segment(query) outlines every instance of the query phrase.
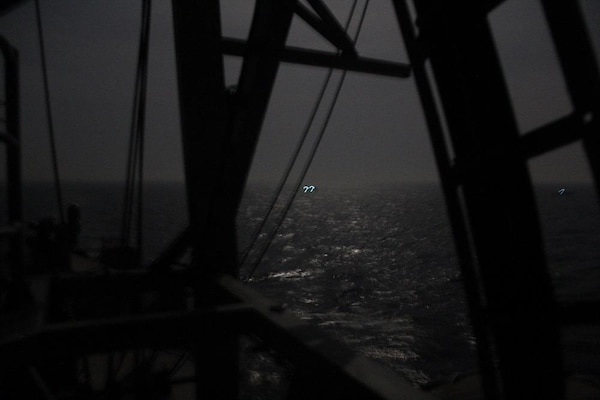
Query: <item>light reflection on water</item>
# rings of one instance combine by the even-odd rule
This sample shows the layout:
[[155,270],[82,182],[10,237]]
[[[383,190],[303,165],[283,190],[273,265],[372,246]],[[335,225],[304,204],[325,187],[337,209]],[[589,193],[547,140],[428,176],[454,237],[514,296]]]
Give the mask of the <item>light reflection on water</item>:
[[[369,190],[329,190],[323,186],[309,196],[300,196],[281,228],[251,284],[269,296],[277,298],[302,319],[313,321],[330,334],[368,356],[381,362],[415,382],[424,382],[475,368],[474,341],[466,313],[461,281],[441,195],[435,186],[416,185]],[[578,300],[585,296],[598,296],[600,247],[600,218],[592,187],[569,185],[571,196],[558,196],[554,187],[538,187],[537,194],[549,264],[559,300]],[[104,239],[119,237],[121,217],[122,185],[90,184],[65,185],[65,201],[79,203],[83,213],[82,246],[93,255]],[[145,260],[150,260],[186,225],[187,217],[183,186],[175,184],[160,184],[147,186],[145,232]],[[598,332],[581,332],[571,329],[564,336],[568,350],[567,367],[574,371],[600,371]],[[240,210],[239,227],[239,249],[245,249],[250,234],[260,221],[268,203],[269,191],[251,189]],[[24,188],[26,220],[52,214],[54,210],[52,185],[34,185]]]
[[[277,298],[299,317],[313,322],[337,339],[404,375],[416,383],[424,383],[459,370],[464,371],[474,369],[473,343],[465,339],[472,336],[465,312],[460,279],[454,256],[453,243],[447,226],[431,221],[445,221],[443,202],[433,187],[417,187],[410,191],[387,190],[368,193],[347,191],[328,192],[324,190],[302,198],[291,211],[252,281],[252,285],[269,296]],[[424,349],[431,348],[430,342],[443,341],[450,350],[437,357],[434,363],[422,356]],[[440,368],[440,357],[447,359]]]
[[[470,328],[461,280],[441,194],[436,187],[416,185],[369,191],[322,190],[309,197],[300,197],[281,228],[278,241],[274,242],[258,270],[253,285],[261,291],[284,302],[300,318],[314,322],[336,338],[419,384],[476,369],[475,350],[476,341]],[[537,190],[543,230],[550,269],[560,299],[577,299],[598,294],[599,271],[597,261],[600,257],[600,224],[589,224],[590,219],[600,219],[591,187],[577,187],[578,196],[557,197],[554,190],[541,186]],[[567,343],[567,370],[599,375],[600,364],[569,350],[572,346]],[[598,354],[598,342],[593,343],[589,335],[569,333],[577,344],[581,342],[590,354]],[[245,225],[241,220],[240,237],[243,242]],[[260,204],[259,196],[254,198],[255,204]]]

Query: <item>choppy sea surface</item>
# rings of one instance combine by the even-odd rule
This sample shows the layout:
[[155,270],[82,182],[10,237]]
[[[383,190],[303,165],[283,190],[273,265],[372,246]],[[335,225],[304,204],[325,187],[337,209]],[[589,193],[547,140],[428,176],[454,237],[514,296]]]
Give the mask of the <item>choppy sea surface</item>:
[[[313,193],[300,193],[249,283],[267,295],[278,299],[300,318],[310,321],[364,355],[399,373],[416,384],[425,384],[454,374],[476,370],[475,341],[471,331],[460,274],[442,195],[438,186],[413,184],[354,189],[339,189],[319,187]],[[549,265],[558,299],[562,302],[600,298],[600,209],[590,185],[541,185],[535,188]],[[119,184],[67,184],[64,189],[65,201],[79,204],[83,213],[81,246],[92,255],[97,254],[103,243],[114,241],[120,234],[123,188]],[[187,213],[182,184],[147,184],[145,191],[144,229],[144,257],[149,262],[186,225]],[[564,331],[566,369],[572,373],[600,376],[600,335],[597,328],[569,328]],[[270,201],[272,187],[252,186],[247,191],[238,215],[238,241],[241,254],[248,247],[252,234],[262,219]],[[38,184],[25,186],[25,213],[29,220],[56,214],[51,186]],[[247,259],[253,261],[266,241],[268,235],[262,234]],[[277,204],[274,214],[283,209],[283,204]],[[247,263],[242,269],[242,275],[248,275]],[[563,195],[557,192],[562,188],[567,189]]]

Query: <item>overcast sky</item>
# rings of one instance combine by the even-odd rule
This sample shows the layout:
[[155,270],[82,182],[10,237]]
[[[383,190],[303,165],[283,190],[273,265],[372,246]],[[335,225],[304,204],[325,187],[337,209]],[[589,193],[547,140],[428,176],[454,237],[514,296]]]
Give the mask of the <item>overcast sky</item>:
[[[125,162],[140,21],[141,0],[41,0],[49,75],[61,174],[65,181],[120,181],[125,176]],[[349,73],[330,125],[307,178],[310,183],[317,185],[349,184],[354,185],[392,181],[436,181],[437,176],[425,125],[413,81]],[[510,0],[490,16],[521,131],[525,132],[568,113],[571,109],[538,2],[534,0]],[[170,0],[153,0],[147,124],[146,173],[148,180],[182,180],[182,168]],[[325,75],[325,69],[285,65],[281,67],[251,173],[251,180],[277,181],[305,124]],[[27,2],[0,19],[0,33],[20,50],[21,66],[23,158],[25,179],[30,180],[49,180],[51,176],[46,118],[43,109],[42,78],[33,2]],[[360,55],[398,61],[407,61],[390,0],[372,0],[357,44]],[[530,163],[533,176],[538,181],[585,181],[590,179],[580,146],[576,144],[553,154],[537,158]],[[223,30],[226,36],[243,37],[247,34],[254,2],[249,0],[222,0]],[[330,48],[300,20],[295,20],[288,44],[321,49]],[[581,0],[596,51],[600,55],[600,23],[600,0]],[[226,57],[227,84],[235,84],[240,64],[239,59]],[[341,20],[346,20],[351,1],[329,0],[329,4]]]

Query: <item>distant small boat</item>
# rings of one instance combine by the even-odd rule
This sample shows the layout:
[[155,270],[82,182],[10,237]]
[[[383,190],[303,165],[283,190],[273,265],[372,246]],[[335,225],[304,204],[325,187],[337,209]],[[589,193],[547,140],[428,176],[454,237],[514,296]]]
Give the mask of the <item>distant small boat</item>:
[[557,192],[558,196],[568,196],[572,194],[573,194],[573,192],[564,188],[560,188]]

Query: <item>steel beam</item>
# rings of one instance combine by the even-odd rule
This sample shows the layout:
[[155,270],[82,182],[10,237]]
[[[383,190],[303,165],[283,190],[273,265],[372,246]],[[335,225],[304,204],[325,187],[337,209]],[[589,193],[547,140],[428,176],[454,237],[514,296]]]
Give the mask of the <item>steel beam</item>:
[[[284,62],[297,63],[307,65],[344,69],[352,71],[404,78],[410,76],[410,65],[344,55],[337,55],[332,53],[289,47],[284,47],[285,40],[276,45],[265,45],[259,48],[251,48],[246,41],[235,39],[223,38],[221,44],[224,54],[240,56],[245,57],[245,65],[250,65],[257,62],[261,57],[269,59],[268,63],[272,63],[279,59]],[[220,161],[216,161],[209,165],[211,171],[217,171],[212,180],[208,178],[192,177],[198,174],[197,170],[202,167],[198,162],[195,167],[192,162],[186,163],[186,174],[191,177],[187,180],[197,187],[199,181],[208,182],[214,181],[219,176],[220,162],[226,162],[223,154]],[[186,234],[177,238],[169,248],[166,253],[152,264],[153,269],[159,265],[164,266],[176,253],[180,253],[186,246],[186,241],[191,241],[191,234]],[[267,76],[269,68],[264,70],[262,76],[250,76],[258,70],[246,69],[246,76],[242,76],[242,81],[248,82],[254,79],[259,83]],[[222,198],[221,193],[228,190],[222,190],[223,184],[203,185],[212,192],[214,197]],[[214,209],[212,215],[219,215],[223,218],[228,215],[230,209],[235,210],[236,204],[232,204],[229,209]],[[198,198],[193,189],[188,187],[189,204],[201,204],[196,200],[191,198]],[[236,93],[228,103],[241,104],[239,97]],[[246,100],[247,103],[256,104],[253,108],[258,110],[260,102]],[[236,147],[240,144],[233,146],[232,153],[245,151]],[[210,201],[206,200],[201,203],[205,208],[210,206]],[[228,266],[235,262],[225,255],[224,259],[229,259]],[[254,124],[261,111],[258,111],[254,117]],[[218,149],[225,144],[218,142],[216,148]],[[193,73],[193,68],[188,68],[192,71],[186,74],[190,77]],[[266,88],[269,84],[268,78],[264,81]],[[264,108],[266,109],[266,103],[263,95],[258,95],[263,97]],[[216,204],[227,204],[227,201],[220,201]],[[325,13],[322,8],[316,5],[321,13]],[[250,96],[250,90],[246,90],[246,96]],[[243,93],[243,89],[238,89],[237,93]],[[231,226],[233,222],[227,222],[226,226]],[[180,89],[180,97],[185,96]],[[188,103],[193,104],[193,100],[189,99]],[[194,215],[203,211],[194,211]],[[255,28],[254,37],[258,35]],[[238,175],[243,175],[243,172],[237,172]],[[275,31],[278,27],[270,27]],[[227,181],[224,186],[229,186]],[[197,64],[195,68],[201,68]],[[249,149],[254,148],[250,144]],[[233,175],[232,168],[229,170]],[[226,266],[226,270],[231,270]],[[257,22],[254,26],[261,23]],[[190,156],[185,159],[193,158]],[[245,111],[241,109],[240,113]],[[225,237],[231,235],[225,234]]]
[[5,367],[19,363],[28,364],[42,355],[50,358],[67,354],[95,354],[130,349],[140,349],[146,347],[165,349],[172,348],[194,349],[193,343],[200,343],[209,348],[212,344],[210,338],[216,339],[223,331],[241,332],[242,315],[251,311],[251,306],[240,304],[201,308],[192,312],[173,312],[140,316],[130,316],[114,318],[49,324],[36,334],[0,344],[1,357],[0,364]]
[[[411,66],[405,63],[399,63],[363,57],[356,57],[334,54],[330,52],[304,49],[290,46],[283,48],[280,54],[280,61],[282,62],[337,69],[342,69],[355,72],[359,72],[401,78],[408,78],[411,74]],[[223,38],[223,52],[228,55],[243,56],[247,55],[247,42],[243,40],[230,38]]]
[[464,173],[461,181],[470,235],[473,241],[478,263],[475,271],[482,295],[486,337],[494,345],[497,367],[494,377],[488,377],[487,382],[500,381],[499,390],[487,390],[486,394],[495,398],[535,398],[562,399],[564,390],[556,308],[550,277],[546,268],[533,192],[525,161],[518,151],[519,135],[487,17],[487,11],[478,0],[451,2],[440,0],[415,1],[421,37],[427,48],[456,157],[457,168]]
[[279,66],[281,54],[284,48],[297,0],[257,0],[241,73],[236,93],[232,97],[233,111],[229,127],[230,141],[228,163],[224,181],[229,188],[227,205],[234,215],[242,197],[247,175],[249,170]]
[[9,223],[14,224],[22,222],[22,217],[21,159],[20,138],[19,81],[18,58],[17,50],[11,46],[5,39],[0,37],[0,49],[4,58],[4,84],[6,96],[5,108],[6,110],[6,134],[10,139],[6,142],[10,145],[7,148],[7,171],[8,175],[7,183],[8,189],[7,198]]
[[532,158],[557,149],[564,146],[582,139],[589,128],[588,124],[584,123],[580,115],[576,114],[572,114],[552,122],[534,130],[520,137],[519,142],[520,154],[525,158]]
[[[208,307],[202,307],[192,312],[176,312],[48,324],[35,334],[0,343],[0,369],[9,369],[40,360],[40,355],[48,359],[63,358],[67,355],[95,354],[133,349],[154,348],[159,350],[174,348],[192,351],[196,348],[201,355],[218,349],[217,343],[223,343],[223,335],[237,336],[243,334],[258,338],[294,365],[298,376],[308,379],[314,384],[298,386],[296,392],[307,393],[311,398],[392,400],[396,399],[429,400],[431,396],[418,390],[392,373],[353,353],[345,346],[337,343],[314,326],[295,317],[252,289],[231,276],[223,275],[215,279],[215,283],[232,297],[238,299],[238,303]],[[208,374],[197,378],[197,383],[205,387],[212,374]],[[207,369],[211,368],[212,364],[207,363]]]
[[575,113],[591,127],[586,131],[583,138],[583,145],[589,161],[591,171],[595,181],[598,198],[600,199],[600,75],[595,54],[586,30],[586,25],[581,12],[579,2],[558,2],[547,0],[543,0],[542,3],[550,31],[564,76],[568,92],[575,109]]
[[252,319],[242,325],[245,332],[256,336],[291,361],[305,380],[295,388],[297,392],[293,398],[362,399],[408,399],[421,400],[432,399],[430,395],[416,389],[400,378],[350,351],[344,346],[331,339],[316,327],[291,315],[288,311],[283,310],[278,304],[266,298],[239,281],[228,276],[221,276],[218,281],[219,285],[242,303],[252,305],[253,312],[244,315]]
[[[199,307],[209,294],[201,291],[200,281],[215,273],[233,273],[236,269],[236,239],[234,221],[235,215],[229,208],[228,194],[224,188],[228,183],[224,178],[224,168],[227,162],[227,126],[228,114],[224,79],[223,58],[221,48],[221,32],[220,5],[218,0],[172,0],[179,99],[186,184],[190,221],[192,253],[192,270],[196,275],[196,302]],[[196,398],[220,398],[226,400],[238,399],[238,348],[236,340],[222,340],[223,350],[221,354],[195,352]]]
[[426,121],[440,179],[458,258],[467,299],[469,315],[474,334],[478,339],[478,346],[477,351],[479,367],[486,382],[485,389],[491,393],[496,391],[496,383],[493,377],[493,358],[491,354],[491,348],[482,316],[481,291],[476,270],[464,211],[461,206],[461,202],[458,187],[462,177],[453,166],[448,153],[448,144],[445,137],[440,112],[437,107],[432,85],[425,66],[427,50],[424,46],[424,41],[417,36],[414,26],[413,17],[405,0],[393,0],[394,7],[404,41],[413,69],[413,73]]
[[235,234],[232,215],[222,211],[223,197],[223,170],[226,160],[225,148],[227,141],[227,111],[221,43],[221,28],[219,4],[218,0],[197,1],[187,0],[173,0],[173,10],[180,111],[188,203],[190,218],[194,268],[202,268],[204,272],[212,271],[227,272],[235,270]]
[[315,15],[314,13],[301,3],[297,3],[296,6],[295,13],[303,20],[320,34],[333,45],[338,49],[348,55],[357,55],[357,53],[353,42],[341,26],[337,20],[329,11],[327,7],[323,5],[326,11],[320,11],[324,14]]
[[17,228],[14,234],[1,239],[9,243],[7,268],[10,279],[9,287],[4,306],[9,308],[14,307],[22,307],[31,297],[24,278],[24,240],[23,231],[20,227],[23,220],[22,197],[21,152],[20,139],[20,109],[19,86],[19,65],[18,52],[4,38],[0,37],[0,51],[4,59],[4,68],[5,112],[6,116],[5,120],[6,170],[7,201],[8,223],[11,227]]
[[339,21],[322,0],[308,0],[308,2],[318,15],[325,26],[325,31],[332,31],[330,35],[325,38],[329,40],[334,39],[336,41],[331,43],[337,44],[338,48],[348,55],[357,55],[353,39],[349,36],[345,27],[341,25]]

